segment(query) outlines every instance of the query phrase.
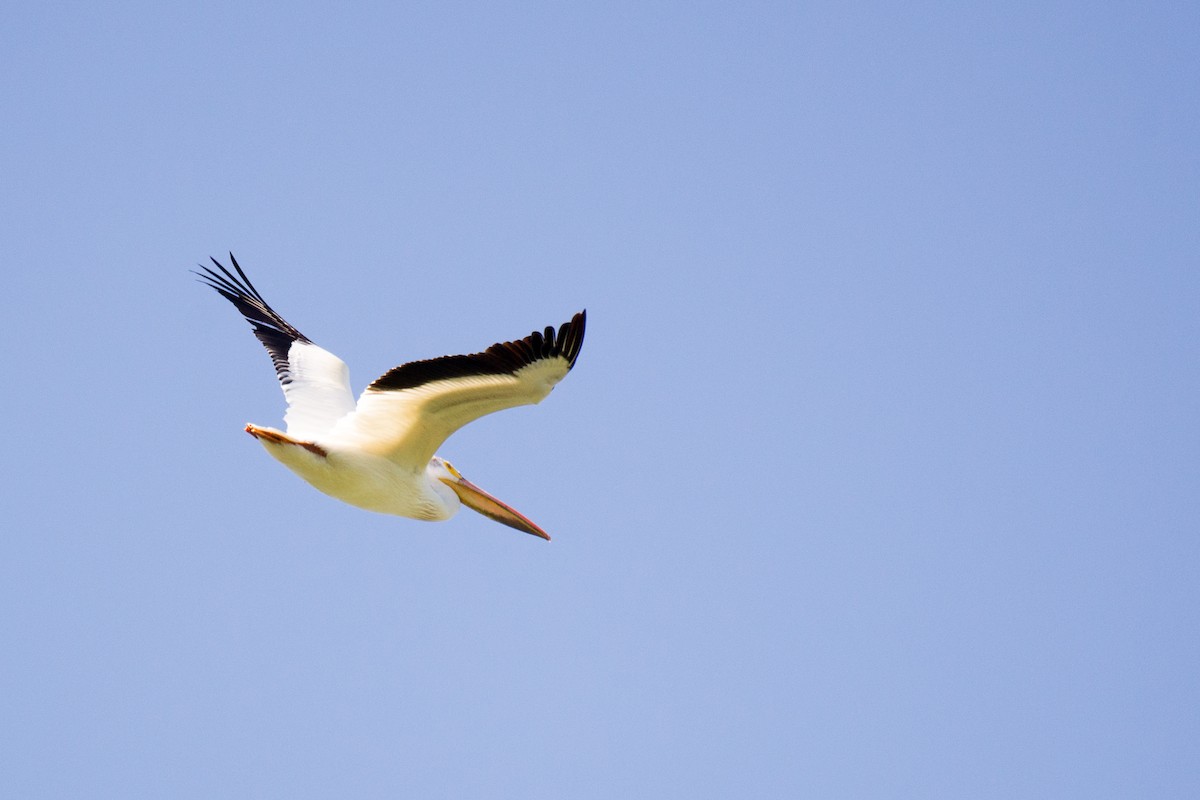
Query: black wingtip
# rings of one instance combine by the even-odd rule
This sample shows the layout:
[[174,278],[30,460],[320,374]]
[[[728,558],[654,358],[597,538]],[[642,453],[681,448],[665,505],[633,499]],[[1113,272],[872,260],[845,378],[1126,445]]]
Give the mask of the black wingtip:
[[581,350],[586,328],[586,308],[573,316],[572,320],[561,327],[558,335],[559,343],[563,356],[568,362],[569,366],[573,368]]

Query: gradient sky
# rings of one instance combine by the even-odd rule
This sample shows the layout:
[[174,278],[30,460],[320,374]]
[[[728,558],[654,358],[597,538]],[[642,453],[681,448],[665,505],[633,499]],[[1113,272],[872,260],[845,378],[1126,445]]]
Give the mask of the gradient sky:
[[[0,794],[13,797],[816,798],[1192,798],[1200,796],[1200,316],[1200,10],[1188,3],[648,3],[86,4],[15,2],[0,25],[0,212],[4,258],[4,532],[0,536]],[[284,406],[267,357],[233,308],[187,273],[197,263],[232,250],[271,304],[308,336],[348,361],[356,390],[401,361],[478,349],[589,310],[588,337],[576,369],[541,406],[496,414],[465,429],[441,449],[469,478],[512,503],[555,536],[549,545],[468,512],[436,525],[356,511],[310,490],[240,431],[246,421],[277,426]]]

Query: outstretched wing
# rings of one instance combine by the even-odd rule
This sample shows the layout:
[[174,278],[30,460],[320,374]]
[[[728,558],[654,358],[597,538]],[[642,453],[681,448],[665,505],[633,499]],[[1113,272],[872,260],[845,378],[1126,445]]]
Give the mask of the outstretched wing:
[[266,348],[273,362],[288,405],[285,420],[288,435],[301,439],[310,440],[324,436],[338,420],[354,410],[355,405],[349,384],[349,371],[344,362],[308,339],[270,307],[254,287],[230,252],[230,258],[236,277],[213,257],[212,261],[220,273],[201,265],[202,272],[196,272],[200,279],[230,301],[253,327],[255,335]]
[[369,386],[359,399],[356,411],[339,421],[326,439],[331,445],[343,444],[380,455],[418,471],[423,470],[439,446],[456,430],[482,416],[507,408],[540,402],[575,364],[584,338],[586,312],[580,312],[556,331],[551,327],[517,341],[494,344],[482,353],[448,356],[405,364],[386,373]]

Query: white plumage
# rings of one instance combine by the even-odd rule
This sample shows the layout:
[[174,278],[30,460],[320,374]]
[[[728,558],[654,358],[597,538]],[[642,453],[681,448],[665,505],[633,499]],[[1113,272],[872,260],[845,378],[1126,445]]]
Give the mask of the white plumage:
[[466,480],[454,467],[434,454],[443,441],[462,426],[493,411],[540,402],[575,365],[583,340],[587,313],[581,311],[556,331],[550,327],[519,340],[494,344],[484,352],[411,362],[395,368],[371,383],[355,403],[350,387],[348,368],[342,360],[312,342],[275,312],[256,290],[231,254],[236,276],[213,258],[217,271],[202,266],[201,280],[232,302],[247,319],[272,358],[287,401],[286,431],[249,424],[244,429],[261,442],[268,452],[322,492],[355,506],[378,512],[427,520],[449,519],[462,504],[514,528],[548,539],[548,535],[530,520]]

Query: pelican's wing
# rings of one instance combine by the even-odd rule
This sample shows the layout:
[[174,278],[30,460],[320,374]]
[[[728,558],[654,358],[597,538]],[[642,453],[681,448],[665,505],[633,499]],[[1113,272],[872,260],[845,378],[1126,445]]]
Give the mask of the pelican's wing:
[[254,328],[254,333],[266,348],[273,362],[288,405],[285,420],[288,434],[296,438],[310,440],[321,437],[329,431],[338,420],[354,410],[354,400],[350,389],[348,368],[340,359],[312,342],[286,321],[268,305],[243,272],[231,253],[230,258],[238,276],[234,275],[213,258],[213,263],[220,272],[201,266],[200,278],[232,303]]
[[327,438],[331,445],[342,444],[380,455],[418,471],[423,470],[442,442],[462,426],[484,415],[507,408],[540,402],[575,364],[584,338],[586,312],[580,312],[556,331],[552,326],[518,341],[494,344],[482,353],[449,356],[405,364],[386,373],[369,386],[360,397],[355,412],[341,420]]

